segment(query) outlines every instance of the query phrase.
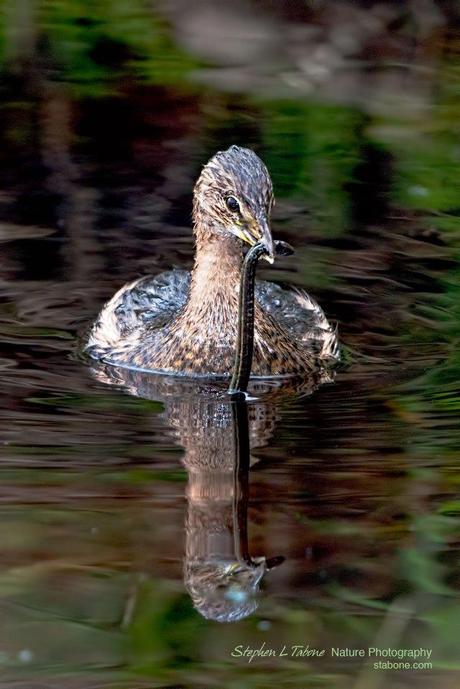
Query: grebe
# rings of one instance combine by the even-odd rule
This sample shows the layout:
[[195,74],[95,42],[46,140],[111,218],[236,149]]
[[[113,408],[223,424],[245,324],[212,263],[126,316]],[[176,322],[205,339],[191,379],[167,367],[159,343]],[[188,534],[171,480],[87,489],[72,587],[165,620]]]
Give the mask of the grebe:
[[[243,257],[243,242],[253,246],[260,241],[265,248],[265,259],[274,262],[274,246],[269,225],[270,214],[274,199],[272,183],[265,165],[252,150],[232,145],[228,150],[216,153],[204,167],[194,189],[193,220],[196,248],[194,267],[191,272],[176,270],[138,279],[121,288],[103,308],[92,328],[85,347],[90,356],[107,364],[151,371],[192,376],[226,376],[232,374],[238,329],[240,280]],[[319,305],[305,291],[284,289],[273,283],[257,280],[255,289],[254,332],[252,374],[256,376],[305,375],[316,370],[326,361],[339,358],[336,330],[329,323]]]

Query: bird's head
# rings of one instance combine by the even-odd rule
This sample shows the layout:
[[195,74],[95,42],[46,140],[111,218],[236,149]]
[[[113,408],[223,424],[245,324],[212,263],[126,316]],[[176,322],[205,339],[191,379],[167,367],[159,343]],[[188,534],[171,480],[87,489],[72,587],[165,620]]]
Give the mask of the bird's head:
[[274,250],[270,227],[270,213],[274,201],[272,184],[267,168],[257,155],[249,149],[233,145],[225,151],[218,151],[204,167],[196,184],[194,192],[194,212],[195,228],[205,227],[207,231],[220,236],[233,235],[251,246],[262,240],[267,250],[265,257],[271,264],[274,259]]

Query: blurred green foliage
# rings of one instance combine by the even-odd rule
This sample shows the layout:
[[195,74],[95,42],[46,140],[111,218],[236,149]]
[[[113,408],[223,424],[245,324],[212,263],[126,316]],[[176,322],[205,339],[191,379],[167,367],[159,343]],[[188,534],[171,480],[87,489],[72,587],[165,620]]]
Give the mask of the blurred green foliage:
[[347,231],[351,222],[351,200],[346,186],[353,177],[354,170],[361,158],[361,133],[362,117],[355,109],[313,102],[276,100],[259,103],[263,146],[266,151],[264,158],[272,175],[278,198],[289,197],[302,201],[312,218],[311,232],[320,236],[337,236]]
[[7,62],[27,60],[31,52],[39,50],[48,76],[67,85],[75,96],[103,97],[116,92],[122,87],[124,81],[134,78],[152,84],[184,84],[189,71],[198,63],[173,43],[167,23],[145,0],[134,0],[128,3],[124,0],[99,0],[89,3],[82,0],[38,0],[38,2],[6,0],[3,6],[2,20],[0,26],[0,56]]

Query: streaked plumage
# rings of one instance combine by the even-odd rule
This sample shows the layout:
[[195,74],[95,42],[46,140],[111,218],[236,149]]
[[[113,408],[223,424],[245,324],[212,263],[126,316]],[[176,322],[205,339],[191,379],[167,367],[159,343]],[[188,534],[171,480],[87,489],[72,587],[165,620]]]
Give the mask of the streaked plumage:
[[[238,317],[238,297],[242,255],[242,241],[252,244],[262,239],[270,246],[272,241],[268,225],[273,198],[272,184],[267,169],[259,158],[250,150],[234,146],[226,151],[217,153],[203,169],[195,187],[194,200],[194,230],[196,242],[195,264],[191,274],[185,271],[170,271],[157,276],[141,278],[121,288],[103,308],[91,331],[85,350],[93,357],[112,364],[191,375],[229,375],[233,366]],[[256,289],[257,302],[255,318],[253,375],[302,375],[316,369],[324,360],[339,357],[336,334],[318,304],[304,292],[286,290],[269,282],[258,282]],[[239,212],[234,212],[235,200]]]

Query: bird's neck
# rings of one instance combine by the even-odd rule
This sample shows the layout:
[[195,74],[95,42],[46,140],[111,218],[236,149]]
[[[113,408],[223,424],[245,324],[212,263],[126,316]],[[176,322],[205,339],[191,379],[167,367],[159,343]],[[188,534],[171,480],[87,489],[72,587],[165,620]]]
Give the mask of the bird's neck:
[[242,259],[241,245],[237,237],[216,235],[203,237],[196,233],[196,250],[195,261],[192,273],[190,293],[187,310],[202,315],[210,310],[220,309],[224,316],[230,310],[237,310]]

